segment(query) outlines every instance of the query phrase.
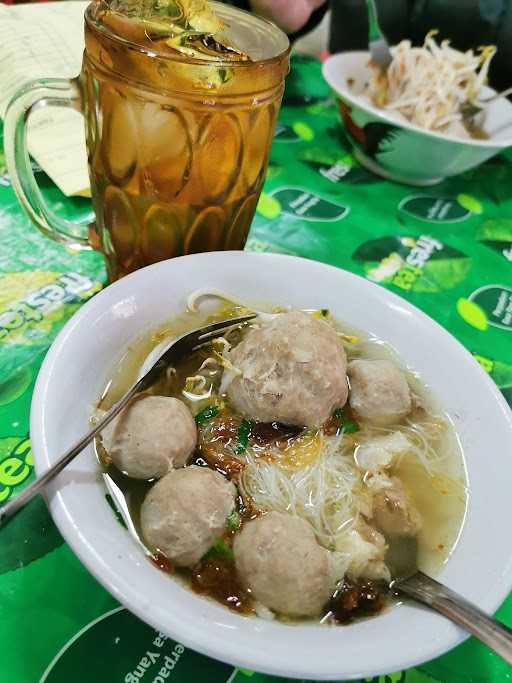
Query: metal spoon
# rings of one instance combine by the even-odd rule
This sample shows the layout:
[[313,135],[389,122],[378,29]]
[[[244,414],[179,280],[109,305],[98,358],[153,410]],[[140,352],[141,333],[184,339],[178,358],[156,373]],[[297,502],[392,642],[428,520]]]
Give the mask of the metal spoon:
[[150,553],[141,538],[132,519],[129,508],[128,502],[122,490],[117,484],[112,476],[107,472],[103,472],[102,475],[105,486],[112,499],[113,504],[123,521],[127,530],[134,540],[141,546],[145,553],[149,555]]
[[149,389],[161,376],[166,369],[195,350],[213,339],[221,332],[234,326],[239,325],[257,317],[256,313],[217,322],[192,331],[174,340],[160,355],[148,370],[103,417],[90,431],[64,453],[58,461],[49,469],[26,488],[15,498],[0,509],[0,525],[15,514],[23,507],[51,481],[107,426],[135,395]]
[[369,49],[372,59],[384,72],[392,61],[392,56],[389,45],[380,28],[378,21],[378,16],[376,6],[374,0],[367,0],[367,4],[369,25]]
[[512,630],[484,612],[480,609],[452,590],[417,569],[417,542],[415,538],[388,537],[388,552],[386,558],[386,563],[390,569],[393,579],[390,584],[390,589],[394,592],[402,593],[440,613],[469,632],[504,659],[508,664],[512,665]]
[[[418,547],[416,537],[399,537],[387,536],[388,548],[386,562],[394,578],[390,583],[390,589],[395,593],[402,593],[440,613],[479,639],[512,666],[512,630],[486,614],[481,610],[447,587],[418,570],[417,563]],[[107,472],[103,473],[104,481],[117,509],[133,539],[142,547],[145,553],[150,554],[139,535],[130,516],[128,504],[124,494]]]

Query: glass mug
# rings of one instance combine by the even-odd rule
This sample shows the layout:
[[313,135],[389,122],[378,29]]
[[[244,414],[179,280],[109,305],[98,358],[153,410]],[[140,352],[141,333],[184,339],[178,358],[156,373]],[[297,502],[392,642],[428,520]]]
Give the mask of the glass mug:
[[[272,138],[289,67],[289,44],[286,35],[268,21],[223,4],[211,3],[222,22],[235,27],[241,49],[250,44],[254,61],[210,61],[149,47],[138,24],[125,17],[111,17],[106,23],[98,2],[91,3],[85,12],[85,49],[81,74],[76,79],[48,79],[32,82],[20,90],[10,103],[5,120],[5,153],[15,192],[34,223],[44,234],[75,249],[99,249],[105,256],[110,281],[141,267],[171,257],[203,251],[241,249],[245,244],[265,175]],[[39,190],[29,160],[26,141],[26,123],[32,109],[50,105],[71,107],[84,114],[91,190],[96,219],[92,225],[76,224],[52,213]]]

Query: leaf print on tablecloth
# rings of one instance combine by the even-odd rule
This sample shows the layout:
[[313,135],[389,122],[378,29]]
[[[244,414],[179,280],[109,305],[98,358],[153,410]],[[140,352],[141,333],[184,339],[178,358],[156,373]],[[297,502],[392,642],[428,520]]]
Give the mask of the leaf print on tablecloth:
[[418,238],[404,235],[398,236],[389,235],[375,240],[371,240],[359,246],[353,254],[353,259],[362,262],[367,277],[372,281],[390,283],[403,290],[424,293],[434,293],[452,288],[465,280],[471,268],[471,259],[462,252],[427,235],[423,235]]
[[495,251],[501,254],[507,261],[512,262],[512,218],[494,218],[486,221],[480,225],[477,231],[476,236],[479,241]]
[[29,367],[24,367],[3,381],[0,381],[0,406],[5,406],[15,401],[25,393],[32,381],[32,373]]
[[53,521],[43,498],[38,496],[3,527],[1,533],[0,574],[9,571],[18,570],[43,557],[64,543],[63,539]]

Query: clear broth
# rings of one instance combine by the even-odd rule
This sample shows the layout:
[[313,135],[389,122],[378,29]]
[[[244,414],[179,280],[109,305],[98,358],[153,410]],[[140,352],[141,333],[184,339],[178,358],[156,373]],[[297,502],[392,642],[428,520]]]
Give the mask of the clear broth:
[[[390,473],[399,477],[422,517],[423,524],[418,536],[418,564],[421,569],[430,574],[437,574],[454,549],[463,524],[467,498],[466,480],[463,456],[456,434],[448,417],[440,411],[430,392],[413,372],[407,371],[409,384],[430,414],[444,417],[445,428],[432,445],[444,455],[443,471],[430,474],[412,454],[399,459]],[[185,333],[209,322],[243,314],[247,309],[232,305],[219,308],[212,314],[190,312],[177,316],[170,322],[134,341],[126,350],[117,364],[97,407],[106,411],[120,398],[137,378],[145,359],[162,341]],[[231,609],[246,614],[255,613],[255,605],[247,591],[238,582],[234,565],[224,557],[208,555],[194,570],[177,569],[163,556],[151,556],[152,561],[161,569],[181,579],[194,591],[214,599]],[[100,462],[122,491],[126,499],[132,520],[140,535],[140,508],[146,494],[154,483],[131,479],[111,465],[101,445],[101,440],[97,440],[96,447]],[[346,347],[348,358],[389,359],[401,365],[399,357],[389,345],[374,337],[352,327],[335,321],[337,330],[361,340],[359,344]],[[195,374],[204,359],[212,354],[205,350],[193,354],[177,366],[170,382],[166,377],[153,387],[150,393],[183,399],[182,391],[187,377]],[[230,476],[229,468],[214,467],[201,452],[196,452],[190,461],[195,464],[213,467]],[[242,522],[257,515],[252,509],[247,509],[239,498],[238,509]],[[204,399],[191,407],[195,414],[212,402]],[[226,530],[225,541],[230,545],[233,533]],[[357,443],[357,433],[354,437],[354,448]],[[267,305],[259,310],[270,310]]]

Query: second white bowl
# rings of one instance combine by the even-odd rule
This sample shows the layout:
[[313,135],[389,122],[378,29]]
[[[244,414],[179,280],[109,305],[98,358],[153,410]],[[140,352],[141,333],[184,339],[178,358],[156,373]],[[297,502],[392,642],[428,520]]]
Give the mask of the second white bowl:
[[[375,107],[363,94],[371,74],[368,65],[370,57],[369,52],[348,52],[336,54],[327,59],[323,66],[323,76],[337,95],[341,117],[347,135],[351,141],[356,159],[364,166],[383,177],[403,183],[421,186],[433,185],[450,176],[454,176],[473,168],[512,145],[512,103],[502,97],[488,106],[483,130],[489,137],[483,140],[475,139],[464,140],[456,137],[424,130],[412,124],[398,121],[386,110]],[[482,95],[489,96],[495,92],[486,87]]]

